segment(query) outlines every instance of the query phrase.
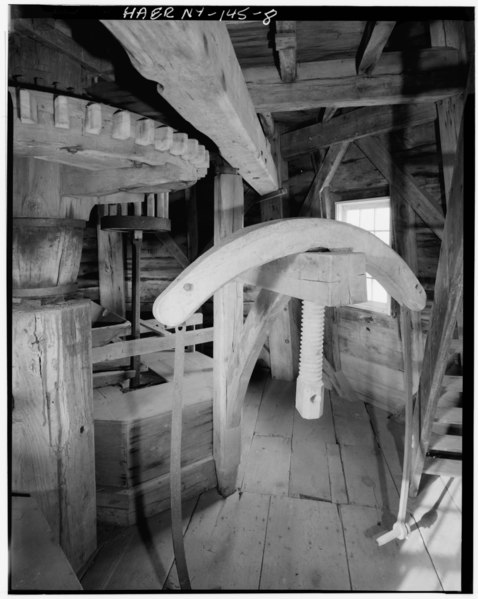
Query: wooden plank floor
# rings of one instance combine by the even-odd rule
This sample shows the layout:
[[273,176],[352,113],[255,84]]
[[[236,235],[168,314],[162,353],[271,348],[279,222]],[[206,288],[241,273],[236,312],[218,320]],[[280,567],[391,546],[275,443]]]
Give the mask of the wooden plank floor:
[[[379,549],[374,538],[392,527],[398,505],[401,471],[403,427],[392,420],[381,410],[327,395],[323,419],[305,422],[294,409],[295,384],[272,380],[260,373],[251,380],[243,413],[242,456],[237,483],[239,491],[224,500],[214,489],[187,503],[184,510],[185,547],[193,589],[213,590],[410,591],[461,591],[461,484],[458,480],[426,476],[420,495],[409,503],[411,533],[406,541],[394,541]],[[169,529],[169,513],[164,513],[127,529],[111,529],[98,536],[104,544],[81,583],[86,591],[178,590]]]

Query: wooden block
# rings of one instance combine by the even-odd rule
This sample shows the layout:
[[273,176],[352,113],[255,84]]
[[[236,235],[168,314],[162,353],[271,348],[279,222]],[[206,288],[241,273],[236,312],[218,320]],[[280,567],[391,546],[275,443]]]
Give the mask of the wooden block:
[[173,136],[174,130],[170,127],[165,126],[156,128],[154,141],[155,147],[158,151],[165,151],[169,150],[173,143]]
[[85,132],[91,134],[100,134],[102,127],[102,117],[101,104],[97,103],[91,103],[86,106]]
[[112,125],[112,138],[119,140],[125,140],[131,137],[132,133],[131,128],[131,114],[126,111],[119,110],[113,114]]
[[187,146],[188,138],[187,134],[181,133],[173,133],[173,139],[172,144],[169,150],[171,154],[181,156],[185,154],[187,150]]
[[336,506],[329,503],[284,497],[272,497],[268,521],[267,532],[260,587],[261,591],[271,590],[324,591],[349,590],[349,580],[342,528]]
[[243,487],[244,491],[273,495],[288,495],[289,489],[289,480],[291,449],[291,438],[254,435],[245,468],[245,473]]
[[136,130],[135,143],[144,146],[153,144],[155,140],[155,122],[151,119],[143,118],[145,119],[139,119],[136,123]]
[[54,99],[54,124],[55,128],[70,129],[69,116],[68,98],[65,96],[56,96]]
[[78,592],[84,590],[65,555],[60,547],[56,538],[35,501],[32,497],[13,497],[11,501],[12,510],[11,517],[10,571],[11,579],[11,590],[17,593],[22,592],[42,592],[61,591]]
[[[234,494],[225,499],[221,498],[216,491],[210,491],[201,497],[185,537],[186,558],[188,563],[192,588],[199,590],[231,591],[238,590],[256,590],[259,586],[262,556],[264,549],[265,532],[269,505],[269,498],[248,493]],[[171,591],[179,589],[176,570],[174,566],[165,589]]]
[[[418,530],[414,530],[406,541],[393,541],[381,547],[376,544],[375,537],[389,530],[395,519],[390,514],[386,520],[375,508],[351,505],[340,505],[340,509],[347,552],[350,575],[353,591],[442,591],[441,585]],[[411,572],[420,574],[412,576]]]
[[246,272],[241,278],[247,283],[291,296],[328,306],[345,305],[366,301],[365,268],[365,255],[360,253],[305,252],[276,260]]

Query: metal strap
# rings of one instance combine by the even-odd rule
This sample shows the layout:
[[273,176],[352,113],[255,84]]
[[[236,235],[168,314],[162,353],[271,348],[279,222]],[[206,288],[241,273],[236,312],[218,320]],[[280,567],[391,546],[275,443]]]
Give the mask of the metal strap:
[[176,339],[174,365],[173,402],[172,411],[170,461],[170,490],[172,537],[177,571],[181,590],[190,590],[191,588],[188,570],[186,561],[182,528],[181,476],[181,448],[182,426],[183,388],[184,362],[184,336],[186,324],[176,327]]

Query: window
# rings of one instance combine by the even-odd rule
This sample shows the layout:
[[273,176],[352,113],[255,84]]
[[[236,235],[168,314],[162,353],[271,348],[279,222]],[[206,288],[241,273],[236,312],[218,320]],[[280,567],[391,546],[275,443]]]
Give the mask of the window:
[[[374,199],[336,202],[336,219],[362,228],[374,234],[387,244],[390,245],[391,241],[390,236],[390,198],[372,198]],[[382,286],[367,273],[367,302],[354,305],[357,307],[390,314],[390,296]]]

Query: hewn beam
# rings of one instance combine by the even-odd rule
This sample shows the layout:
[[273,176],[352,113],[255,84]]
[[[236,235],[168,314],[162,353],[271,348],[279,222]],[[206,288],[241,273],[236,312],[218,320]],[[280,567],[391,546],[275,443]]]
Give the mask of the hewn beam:
[[303,203],[300,212],[300,216],[323,216],[321,213],[320,194],[323,189],[330,185],[330,183],[338,168],[349,146],[349,142],[345,142],[331,145],[315,176],[311,186]]
[[[214,295],[214,357],[213,380],[214,384],[213,405],[213,448],[219,491],[226,497],[235,491],[237,472],[240,460],[241,435],[240,426],[228,427],[227,417],[231,402],[230,381],[228,374],[229,363],[240,338],[243,322],[243,283],[236,279],[219,288]],[[219,172],[214,180],[214,243],[218,244],[232,233],[243,228],[244,220],[244,196],[242,178],[236,174],[226,174]]]
[[[453,172],[457,141],[463,109],[463,95],[457,97],[445,99],[437,103],[437,109],[441,151],[444,188],[446,201],[448,202]],[[430,25],[430,37],[432,46],[444,46],[458,49],[460,59],[466,63],[466,45],[463,21],[432,21]]]
[[[296,379],[298,368],[298,332],[294,317],[294,300],[290,300],[278,314],[269,332],[269,346],[271,373],[272,378],[290,381]],[[287,204],[288,200],[288,163],[283,159],[280,149],[280,123],[275,127],[275,132],[272,142],[272,148],[278,172],[279,182],[284,193],[264,202],[265,197],[261,198],[260,209],[262,222],[283,218],[287,216],[288,208]]]
[[100,302],[103,307],[124,317],[125,315],[125,288],[123,234],[120,232],[102,230],[98,223],[97,228],[98,260],[98,271]]
[[431,430],[445,372],[449,348],[456,325],[457,314],[463,297],[463,278],[464,178],[464,127],[462,121],[448,208],[435,283],[434,298],[429,330],[425,347],[424,357],[415,407],[414,421],[420,424],[420,438],[413,455],[412,468],[412,483],[411,492],[414,496],[418,491],[421,474],[431,435]]
[[160,93],[186,120],[216,143],[221,154],[259,194],[270,193],[278,188],[277,175],[269,144],[263,134],[230,39],[225,24],[217,22],[149,21],[123,21],[105,20],[104,24],[120,41],[128,53],[136,69],[145,77],[157,82]]
[[259,67],[245,68],[243,72],[254,104],[258,112],[273,112],[305,110],[321,107],[354,107],[426,102],[436,101],[459,94],[464,88],[466,73],[460,66],[458,51],[450,48],[421,50],[415,53],[403,53],[391,52],[383,55],[371,76],[355,75],[355,59],[333,60],[297,64],[297,79],[292,84],[284,85],[274,67]]
[[377,135],[391,131],[422,124],[432,122],[436,119],[436,109],[434,103],[413,105],[369,107],[361,108],[336,117],[328,122],[315,124],[293,131],[284,133],[281,138],[281,146],[282,154],[288,158],[298,155],[311,152],[335,143],[350,141],[372,135]]
[[297,42],[296,37],[296,21],[276,21],[275,46],[279,57],[280,75],[283,82],[289,83],[294,81],[297,74],[296,51]]
[[360,45],[356,55],[357,74],[363,74],[370,75],[374,69],[382,55],[383,50],[397,21],[369,21],[366,24]]
[[391,154],[386,144],[378,137],[363,138],[354,142],[364,154],[389,182],[390,186],[394,188],[397,195],[403,201],[411,205],[411,206],[429,228],[442,240],[444,217],[441,210],[436,206],[434,200],[425,191],[420,189],[416,183],[407,166],[399,164]]
[[72,33],[65,21],[61,21],[61,29],[57,19],[43,18],[34,19],[30,18],[19,18],[15,16],[21,11],[21,7],[12,5],[12,17],[11,22],[13,31],[20,34],[26,35],[66,55],[82,65],[86,70],[99,75],[104,79],[112,79],[114,76],[114,69],[113,65],[109,60],[95,56],[89,52],[80,44],[74,40]]

